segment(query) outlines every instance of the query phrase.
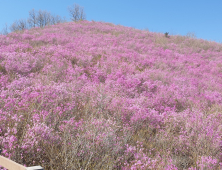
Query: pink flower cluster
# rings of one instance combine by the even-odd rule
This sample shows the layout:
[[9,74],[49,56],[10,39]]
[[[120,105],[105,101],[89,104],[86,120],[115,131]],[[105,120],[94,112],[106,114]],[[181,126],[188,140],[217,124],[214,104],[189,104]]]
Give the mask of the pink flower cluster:
[[27,166],[35,164],[39,164],[46,169],[87,169],[182,169],[220,169],[222,165],[221,147],[222,135],[222,44],[178,36],[165,37],[164,35],[111,24],[99,22],[82,21],[58,24],[46,27],[44,29],[38,28],[11,33],[6,36],[0,35],[0,146],[3,150],[2,155]]

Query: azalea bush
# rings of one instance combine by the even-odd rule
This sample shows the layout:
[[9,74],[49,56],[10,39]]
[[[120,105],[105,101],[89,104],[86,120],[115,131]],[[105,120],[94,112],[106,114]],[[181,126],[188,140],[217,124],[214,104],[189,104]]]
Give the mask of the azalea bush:
[[154,33],[102,22],[81,21],[48,26],[43,29],[35,28],[0,36],[0,147],[2,151],[2,155],[25,166],[41,165],[45,170],[58,169],[151,169],[222,169],[222,163],[222,44],[180,36],[172,36],[166,39],[162,34]]

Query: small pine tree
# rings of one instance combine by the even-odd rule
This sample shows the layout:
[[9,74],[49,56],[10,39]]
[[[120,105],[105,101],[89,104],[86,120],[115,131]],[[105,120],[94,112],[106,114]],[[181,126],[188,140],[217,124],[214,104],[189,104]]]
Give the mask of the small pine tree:
[[166,38],[167,38],[171,37],[169,36],[169,32],[165,32],[165,34],[164,34]]

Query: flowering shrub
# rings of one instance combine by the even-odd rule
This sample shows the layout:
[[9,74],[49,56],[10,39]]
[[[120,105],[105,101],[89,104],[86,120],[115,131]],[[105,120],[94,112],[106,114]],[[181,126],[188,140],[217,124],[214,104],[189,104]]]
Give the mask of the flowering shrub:
[[153,33],[107,23],[82,21],[73,23],[65,23],[49,26],[43,29],[35,28],[21,32],[10,33],[6,36],[0,35],[0,146],[3,155],[19,163],[27,166],[40,165],[47,169],[141,169],[222,169],[221,145],[222,137],[222,87],[222,45],[217,43],[179,36],[173,36],[166,38],[161,34]]

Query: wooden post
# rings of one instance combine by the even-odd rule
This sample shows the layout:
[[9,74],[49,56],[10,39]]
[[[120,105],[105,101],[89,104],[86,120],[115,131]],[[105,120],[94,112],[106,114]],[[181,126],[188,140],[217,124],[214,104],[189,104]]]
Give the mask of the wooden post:
[[0,166],[1,166],[8,169],[9,170],[42,170],[44,169],[40,166],[26,167],[19,164],[9,159],[2,156],[0,156]]

